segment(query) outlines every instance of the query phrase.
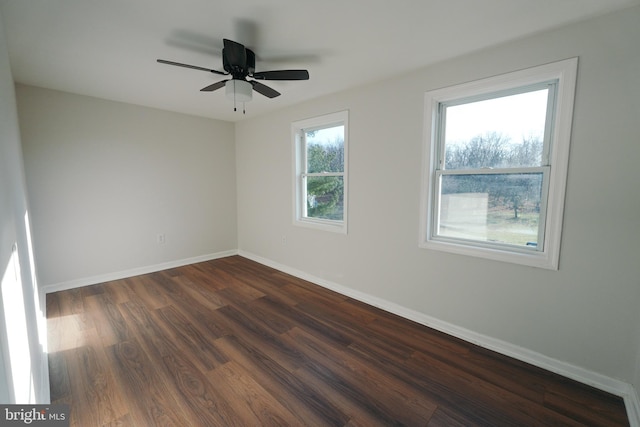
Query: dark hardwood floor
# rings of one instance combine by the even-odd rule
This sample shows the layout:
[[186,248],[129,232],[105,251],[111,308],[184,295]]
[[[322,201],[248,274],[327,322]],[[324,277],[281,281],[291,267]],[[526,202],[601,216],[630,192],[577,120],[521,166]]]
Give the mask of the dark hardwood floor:
[[362,426],[395,425],[424,426],[629,425],[622,399],[451,337],[251,261],[237,256],[47,295],[51,395],[53,403],[70,403],[72,426],[299,426]]

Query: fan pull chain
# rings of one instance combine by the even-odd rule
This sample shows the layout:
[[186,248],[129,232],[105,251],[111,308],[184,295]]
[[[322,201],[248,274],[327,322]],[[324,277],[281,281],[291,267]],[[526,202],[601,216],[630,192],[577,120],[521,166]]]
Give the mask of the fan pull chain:
[[[234,112],[238,111],[237,110],[237,104],[236,99],[235,86],[234,88]],[[246,103],[244,101],[242,104],[243,114],[246,114],[246,110],[245,107]],[[235,83],[233,84],[235,85]]]

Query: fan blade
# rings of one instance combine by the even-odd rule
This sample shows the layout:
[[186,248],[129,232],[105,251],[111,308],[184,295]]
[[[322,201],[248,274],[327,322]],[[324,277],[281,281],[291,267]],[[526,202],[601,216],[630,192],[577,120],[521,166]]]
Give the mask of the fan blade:
[[197,66],[171,61],[161,59],[157,59],[157,62],[160,63],[188,68],[209,72],[222,75],[227,75],[227,73],[215,70]]
[[261,83],[254,81],[249,81],[252,85],[254,90],[263,95],[269,98],[274,98],[280,95],[280,93],[273,89]]
[[218,82],[217,82],[201,89],[200,91],[205,91],[209,92],[214,91],[221,88],[225,86],[225,85],[228,80],[223,80]]
[[245,69],[246,67],[247,58],[245,46],[241,44],[227,39],[223,39],[224,47],[224,55],[227,59],[228,63],[231,67],[236,67],[240,69]]
[[275,71],[270,71],[256,72],[251,76],[256,79],[269,80],[309,80],[309,74],[307,70],[277,70]]

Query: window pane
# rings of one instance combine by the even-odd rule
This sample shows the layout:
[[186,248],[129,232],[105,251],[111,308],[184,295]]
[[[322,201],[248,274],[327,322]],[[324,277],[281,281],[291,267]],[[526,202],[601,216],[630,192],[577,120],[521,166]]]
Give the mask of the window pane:
[[533,167],[542,165],[543,142],[547,110],[548,88],[524,93],[446,107],[445,120],[445,169],[497,168],[529,166]]
[[343,177],[329,176],[327,177],[306,177],[307,199],[307,217],[312,218],[318,218],[336,220],[343,220],[344,202],[344,181]]
[[341,125],[323,129],[306,131],[305,133],[307,153],[307,173],[336,172],[344,172],[344,126]]
[[539,173],[448,175],[441,176],[441,192],[438,231],[439,236],[516,245],[535,248],[537,246],[538,232],[540,224],[540,210],[543,174]]

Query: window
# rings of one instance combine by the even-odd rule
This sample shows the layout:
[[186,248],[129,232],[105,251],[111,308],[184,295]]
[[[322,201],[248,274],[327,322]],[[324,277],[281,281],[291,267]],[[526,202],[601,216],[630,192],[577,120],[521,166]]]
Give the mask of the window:
[[296,122],[292,126],[294,144],[295,168],[294,224],[319,229],[343,233],[347,233],[347,166],[348,112],[344,111]]
[[577,63],[575,58],[546,65],[447,88],[427,92],[425,99],[425,135],[420,234],[421,247],[552,269],[558,269],[560,240]]

